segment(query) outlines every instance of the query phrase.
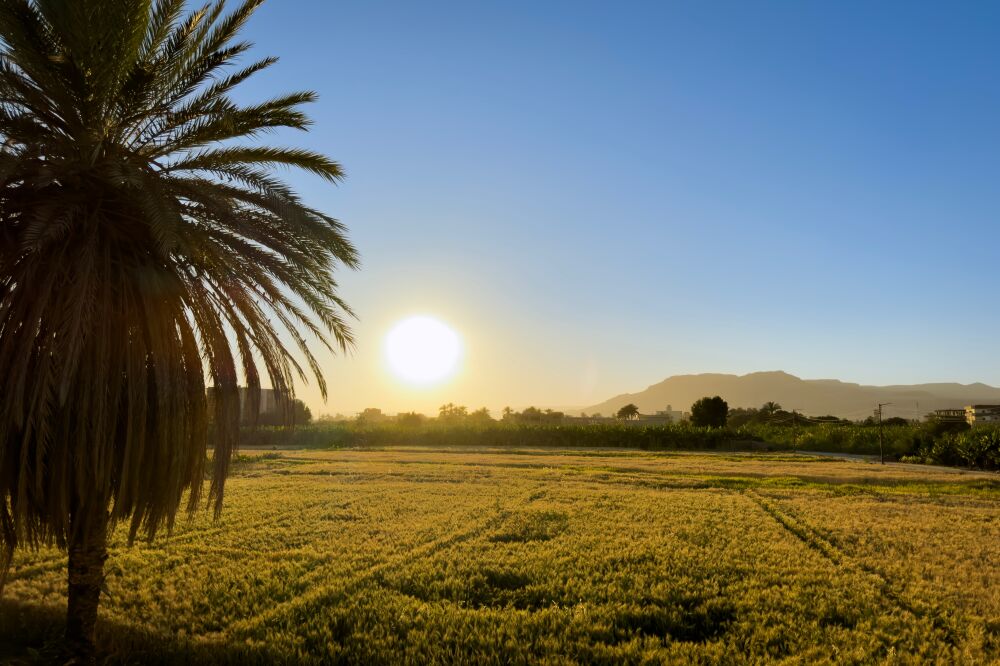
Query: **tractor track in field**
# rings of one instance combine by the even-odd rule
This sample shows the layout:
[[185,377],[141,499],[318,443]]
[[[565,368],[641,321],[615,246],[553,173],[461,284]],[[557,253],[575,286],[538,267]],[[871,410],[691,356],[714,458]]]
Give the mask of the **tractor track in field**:
[[[319,586],[307,593],[294,597],[272,607],[266,612],[230,625],[220,633],[230,635],[241,634],[246,637],[254,630],[297,608],[347,595],[371,581],[378,583],[379,576],[384,572],[400,566],[404,562],[417,558],[429,557],[456,544],[470,540],[499,525],[517,508],[532,503],[538,499],[537,493],[526,493],[516,501],[474,524],[471,528],[463,529],[428,540],[380,562],[374,563],[365,570],[361,570],[340,585],[323,587]],[[314,581],[324,572],[324,567],[319,567],[308,574],[307,584]]]
[[756,492],[748,489],[744,494],[789,533],[809,548],[816,551],[833,564],[839,567],[849,566],[844,562],[848,557],[844,550],[825,537],[817,530],[800,519],[796,518],[791,512],[779,508],[772,502],[762,497]]
[[899,584],[894,582],[888,574],[876,567],[858,559],[836,544],[814,527],[788,509],[783,509],[753,490],[746,490],[745,495],[781,526],[785,530],[807,547],[817,552],[836,567],[850,574],[860,577],[867,577],[886,600],[899,609],[917,618],[928,618],[936,630],[941,632],[949,643],[954,646],[959,642],[953,619],[944,616],[936,609],[928,608],[926,604],[916,603],[906,598],[902,592],[898,590]]

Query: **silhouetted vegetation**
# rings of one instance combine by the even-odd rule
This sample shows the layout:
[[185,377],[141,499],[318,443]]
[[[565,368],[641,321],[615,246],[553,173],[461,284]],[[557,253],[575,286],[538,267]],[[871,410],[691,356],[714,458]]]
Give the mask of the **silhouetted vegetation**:
[[516,412],[508,407],[504,409],[502,421],[509,423],[550,424],[557,424],[561,423],[565,420],[566,416],[563,412],[550,409],[543,410],[532,406],[526,408],[520,412]]
[[618,410],[615,418],[627,420],[635,419],[639,417],[639,408],[634,404],[630,403],[625,405]]
[[727,425],[731,427],[738,427],[752,425],[806,425],[820,423],[826,423],[852,425],[852,421],[830,415],[810,417],[783,409],[780,404],[773,402],[767,402],[760,408],[735,408],[728,410]]
[[728,408],[728,404],[719,396],[701,398],[692,405],[690,419],[692,424],[696,426],[719,428],[727,426]]
[[[293,399],[291,406],[292,413],[290,421],[281,411],[277,410],[260,414],[257,418],[257,425],[262,426],[296,426],[307,425],[312,422],[312,414],[310,409],[299,399]],[[243,419],[243,425],[252,425],[252,419]]]
[[[706,450],[793,450],[872,455],[879,453],[878,427],[854,423],[813,421],[799,415],[797,422],[760,423],[733,427],[699,427],[687,422],[652,425],[632,425],[621,422],[586,423],[569,421],[553,423],[507,420],[478,421],[468,417],[459,422],[406,415],[393,421],[324,423],[295,429],[263,428],[245,434],[244,438],[251,445],[266,447],[313,448],[418,446],[632,448],[636,449],[689,451]],[[941,430],[936,422],[883,428],[885,452],[890,460],[975,467],[981,469],[1000,469],[1000,453],[997,448],[999,429],[982,427],[971,430]]]
[[425,416],[416,412],[405,412],[397,415],[396,420],[397,424],[404,427],[414,427],[423,424],[426,420]]
[[385,422],[379,424],[345,423],[315,425],[291,430],[280,428],[263,428],[244,434],[248,444],[266,447],[283,446],[298,448],[413,446],[556,447],[589,447],[630,448],[650,450],[702,450],[750,448],[766,448],[766,444],[749,431],[699,428],[684,424],[670,424],[645,427],[612,422],[593,424],[553,424],[525,421],[497,421],[479,423],[468,420],[458,423],[436,420],[415,425]]
[[489,410],[485,407],[475,410],[468,414],[468,421],[475,423],[489,423],[494,421]]
[[439,407],[439,413],[438,420],[444,423],[457,423],[464,422],[468,416],[468,411],[465,406],[457,405],[452,403],[448,403]]
[[[67,647],[74,664],[90,662],[110,532],[124,522],[130,540],[173,524],[182,503],[193,512],[204,501],[203,482],[211,478],[207,499],[219,513],[231,456],[240,436],[241,412],[258,413],[261,379],[267,379],[278,396],[291,396],[293,378],[312,370],[321,393],[327,388],[307,338],[331,350],[350,346],[349,312],[332,277],[337,266],[357,266],[357,255],[338,221],[304,204],[289,185],[274,175],[275,166],[304,170],[332,184],[344,175],[337,163],[310,150],[257,144],[264,133],[309,127],[301,106],[316,99],[312,92],[288,94],[249,104],[234,94],[245,80],[276,62],[273,58],[236,64],[252,45],[235,39],[260,2],[241,2],[230,11],[219,1],[186,15],[184,0],[0,2],[0,88],[3,92],[0,116],[0,376],[4,381],[0,413],[0,568],[5,570],[15,549],[54,543],[68,551]],[[214,456],[206,457],[211,422]],[[249,385],[241,402],[240,377]],[[209,405],[205,378],[214,386]]]

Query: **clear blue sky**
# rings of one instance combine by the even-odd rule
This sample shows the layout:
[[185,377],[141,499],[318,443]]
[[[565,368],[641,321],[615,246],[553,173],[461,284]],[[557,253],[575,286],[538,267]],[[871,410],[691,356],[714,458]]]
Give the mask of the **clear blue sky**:
[[[363,256],[363,271],[340,275],[343,294],[359,311],[358,348],[350,358],[325,360],[334,389],[326,407],[305,391],[316,412],[349,412],[368,406],[429,410],[446,400],[498,408],[506,404],[586,405],[685,372],[783,369],[806,378],[832,377],[869,384],[951,381],[1000,383],[998,282],[1000,274],[1000,3],[842,2],[337,2],[270,0],[246,31],[259,53],[279,55],[282,62],[244,88],[246,100],[304,87],[318,91],[313,133],[280,138],[322,150],[343,163],[350,178],[335,190],[299,175],[292,179],[310,201],[345,221]],[[437,315],[460,331],[466,343],[466,363],[459,378],[428,393],[403,389],[387,378],[381,364],[381,338],[393,320],[417,312]]]

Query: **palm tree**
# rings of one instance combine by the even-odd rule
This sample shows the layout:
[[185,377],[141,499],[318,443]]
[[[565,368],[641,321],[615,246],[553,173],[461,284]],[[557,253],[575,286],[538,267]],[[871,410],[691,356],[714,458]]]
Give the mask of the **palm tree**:
[[770,417],[774,415],[782,409],[781,405],[779,403],[772,401],[768,401],[763,404],[760,410],[765,416]]
[[[312,151],[259,145],[247,142],[277,128],[306,129],[309,123],[299,106],[315,99],[314,92],[288,94],[250,105],[238,105],[229,95],[240,83],[276,62],[271,57],[231,70],[250,44],[233,40],[262,0],[248,0],[226,13],[223,0],[186,14],[183,0],[0,0],[0,376],[5,379],[0,415],[0,535],[6,573],[14,548],[53,543],[68,550],[67,647],[81,662],[91,659],[108,532],[126,522],[130,541],[171,527],[184,497],[189,512],[201,505],[210,431],[214,449],[208,499],[218,514],[231,454],[239,439],[239,379],[247,382],[250,412],[258,412],[261,376],[265,374],[290,416],[295,380],[306,381],[308,368],[325,397],[326,385],[305,334],[331,349],[350,347],[349,311],[330,274],[336,265],[357,266],[357,256],[340,222],[306,205],[273,171],[274,166],[300,168],[333,183],[343,178],[340,165]],[[213,388],[208,401],[206,376]]]

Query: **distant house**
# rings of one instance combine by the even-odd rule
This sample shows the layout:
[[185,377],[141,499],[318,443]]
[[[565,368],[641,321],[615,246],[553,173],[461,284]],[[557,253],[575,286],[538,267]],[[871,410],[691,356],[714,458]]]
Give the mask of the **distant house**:
[[673,410],[671,405],[667,405],[666,410],[658,410],[653,414],[639,414],[636,418],[619,421],[627,425],[640,426],[657,426],[680,422],[689,418],[690,414],[685,412]]
[[1000,425],[1000,405],[970,405],[965,408],[964,412],[966,421],[973,427],[981,425]]
[[685,412],[672,409],[672,405],[668,404],[665,410],[658,410],[655,414],[656,417],[665,418],[667,422],[677,422],[687,420],[690,414]]

